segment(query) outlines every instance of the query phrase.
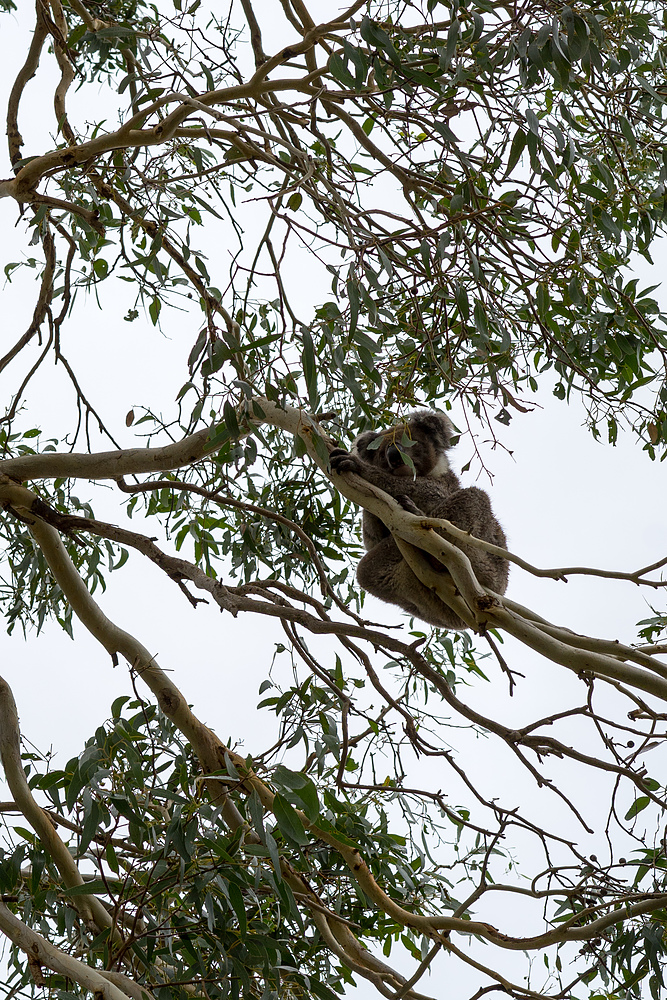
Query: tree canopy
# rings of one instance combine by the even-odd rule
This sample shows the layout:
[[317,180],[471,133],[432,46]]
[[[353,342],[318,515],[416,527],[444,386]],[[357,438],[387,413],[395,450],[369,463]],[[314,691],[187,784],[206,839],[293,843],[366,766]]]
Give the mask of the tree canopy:
[[[560,581],[580,577],[635,582],[657,607],[631,643],[576,634],[477,582],[455,526],[421,518],[354,474],[333,474],[330,449],[423,405],[446,410],[460,431],[480,426],[497,439],[543,387],[561,401],[582,400],[592,434],[613,445],[626,427],[650,460],[664,457],[667,440],[667,328],[654,293],[632,274],[637,254],[649,259],[667,216],[667,14],[659,1],[358,0],[348,6],[295,0],[210,4],[195,0],[38,0],[7,104],[8,167],[0,192],[20,210],[21,256],[3,261],[6,278],[31,296],[26,328],[3,330],[0,487],[3,558],[0,596],[17,663],[22,635],[54,619],[75,639],[86,628],[115,663],[128,665],[135,697],[119,696],[76,758],[55,761],[21,737],[9,666],[0,685],[0,753],[9,792],[0,860],[0,929],[9,941],[9,995],[117,1000],[334,998],[366,980],[372,993],[395,1000],[464,995],[456,969],[465,969],[475,997],[626,998],[663,994],[667,918],[664,754],[667,684],[664,553],[637,569],[532,566],[525,553],[508,553],[514,572]],[[218,612],[221,643],[231,641],[240,619],[278,622],[284,636],[260,690],[260,710],[277,719],[277,743],[240,749],[204,724],[205,706],[190,705],[187,679],[104,612],[107,574],[132,572],[130,552],[155,564],[202,616]],[[355,580],[361,506],[385,521],[417,576],[466,622],[467,631],[430,630],[415,618],[403,631],[377,624]],[[169,330],[180,357],[180,388],[135,405],[117,427],[97,401],[115,343],[99,335],[97,316],[120,305],[122,325]],[[472,706],[466,692],[494,669],[512,693],[522,682],[502,646],[506,636],[579,679],[578,702],[516,728]],[[536,788],[547,787],[569,819],[565,829],[504,788],[491,798],[470,777],[458,730],[486,736],[487,754],[503,745]],[[590,830],[573,789],[549,776],[553,759],[570,765],[580,787],[611,778],[614,794],[599,829],[608,857],[584,855],[574,830]],[[432,783],[413,766],[416,759],[437,761],[440,774]],[[58,405],[36,420],[44,379]],[[0,0],[4,22],[28,13]]]

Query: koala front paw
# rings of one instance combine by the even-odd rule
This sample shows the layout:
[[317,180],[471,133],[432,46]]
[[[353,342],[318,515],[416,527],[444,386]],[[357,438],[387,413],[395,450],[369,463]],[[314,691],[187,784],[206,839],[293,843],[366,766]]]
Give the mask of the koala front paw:
[[335,448],[330,453],[329,460],[332,471],[337,474],[349,472],[358,472],[360,467],[359,460],[343,448]]
[[404,510],[412,514],[419,516],[425,516],[423,511],[418,508],[409,496],[405,495],[397,495],[395,498]]

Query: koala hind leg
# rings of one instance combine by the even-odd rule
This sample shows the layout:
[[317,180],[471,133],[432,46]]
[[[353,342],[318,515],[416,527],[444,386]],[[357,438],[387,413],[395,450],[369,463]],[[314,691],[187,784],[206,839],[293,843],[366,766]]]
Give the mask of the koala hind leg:
[[388,603],[397,605],[410,614],[438,627],[453,628],[465,628],[464,624],[458,616],[442,602],[438,596],[421,583],[403,559],[394,541],[390,536],[380,542],[363,557],[357,567],[357,579],[362,588],[374,596]]
[[[493,514],[487,494],[474,486],[452,493],[446,500],[431,511],[431,516],[449,520],[458,527],[477,537],[493,543],[502,548],[506,548],[506,539],[503,531]],[[507,561],[498,556],[485,552],[474,546],[456,542],[457,546],[463,550],[470,560],[477,579],[481,584],[498,593],[503,594],[507,587],[509,567]],[[443,536],[447,537],[446,532],[442,531]]]

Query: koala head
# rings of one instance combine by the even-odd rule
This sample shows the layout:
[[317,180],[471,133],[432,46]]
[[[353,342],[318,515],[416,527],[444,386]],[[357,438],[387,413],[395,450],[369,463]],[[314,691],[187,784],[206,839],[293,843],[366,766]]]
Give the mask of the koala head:
[[380,432],[365,432],[356,439],[351,451],[364,461],[395,476],[413,477],[413,468],[403,460],[402,454],[408,456],[413,464],[416,475],[422,477],[436,477],[444,475],[450,468],[445,452],[451,445],[451,440],[455,432],[450,420],[444,413],[425,410],[410,413],[404,422]]

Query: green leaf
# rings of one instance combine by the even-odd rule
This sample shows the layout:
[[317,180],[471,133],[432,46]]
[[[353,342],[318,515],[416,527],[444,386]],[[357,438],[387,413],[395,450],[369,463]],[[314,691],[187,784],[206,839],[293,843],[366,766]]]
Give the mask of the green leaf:
[[625,116],[619,114],[618,120],[621,131],[629,143],[634,152],[637,147],[637,141],[631,126],[629,122]]
[[355,79],[350,72],[340,53],[335,53],[330,56],[328,66],[329,70],[336,80],[338,80],[342,85],[348,89],[355,89]]
[[388,34],[365,15],[361,21],[360,32],[363,39],[371,45],[375,46],[386,54],[396,67],[400,66],[400,58]]
[[304,846],[310,840],[297,813],[290,803],[279,793],[274,796],[273,811],[279,827],[282,833],[291,841],[300,846]]
[[158,319],[161,309],[161,303],[160,299],[156,295],[153,299],[149,307],[149,314],[153,325],[157,325]]
[[247,931],[247,918],[245,905],[243,896],[239,887],[233,882],[229,882],[228,887],[230,902],[235,913],[239,924],[239,932],[242,939],[246,937]]
[[273,781],[283,789],[287,798],[295,805],[303,810],[308,819],[312,822],[316,822],[319,816],[319,804],[317,792],[314,783],[305,773],[290,771],[281,764],[274,770]]
[[207,450],[215,450],[220,448],[226,443],[231,440],[233,436],[224,424],[220,424],[212,428],[207,439]]
[[516,165],[526,145],[527,139],[527,135],[523,129],[518,128],[515,133],[511,143],[507,167],[505,172],[505,176],[509,175]]
[[227,430],[232,438],[237,439],[240,435],[240,431],[237,418],[236,408],[228,400],[224,402],[223,411],[223,417]]
[[343,50],[347,61],[352,62],[355,68],[355,76],[354,85],[356,90],[360,90],[364,86],[370,70],[370,65],[366,55],[359,47],[351,44],[345,37],[343,40]]
[[313,341],[310,333],[305,327],[302,331],[303,348],[302,353],[302,364],[308,392],[311,409],[315,412],[318,408],[319,398],[317,386],[317,372],[315,360],[315,353]]
[[350,318],[349,337],[354,337],[356,331],[360,301],[358,284],[353,278],[349,278],[347,282],[347,292],[350,304]]
[[112,843],[109,841],[105,848],[105,854],[107,863],[109,867],[115,874],[119,874],[119,864],[115,849]]
[[625,815],[625,820],[629,820],[635,817],[649,805],[651,800],[648,796],[639,796],[629,809]]
[[461,34],[461,22],[457,19],[453,17],[448,29],[444,51],[441,55],[440,61],[443,68],[447,68],[450,64],[456,52],[458,40]]
[[69,896],[94,895],[104,895],[115,894],[121,891],[122,887],[122,883],[117,880],[111,880],[93,879],[83,884],[63,889],[62,891]]

